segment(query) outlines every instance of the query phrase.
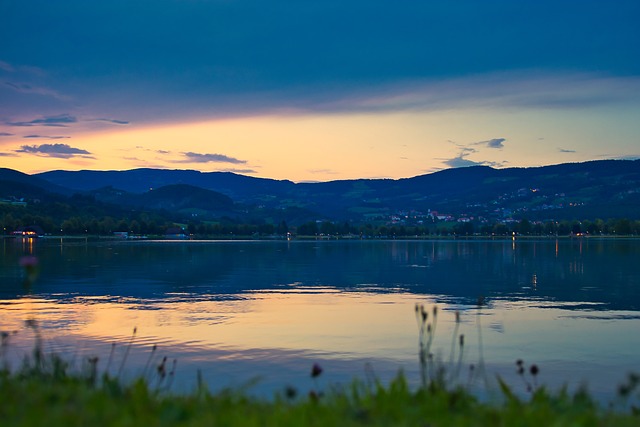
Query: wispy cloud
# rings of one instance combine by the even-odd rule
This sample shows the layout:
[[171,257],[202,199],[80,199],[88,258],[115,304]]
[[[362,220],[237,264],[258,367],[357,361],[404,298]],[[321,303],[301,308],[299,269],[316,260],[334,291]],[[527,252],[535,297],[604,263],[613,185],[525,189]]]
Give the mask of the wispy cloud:
[[242,169],[230,168],[226,168],[224,169],[220,169],[217,171],[222,172],[228,172],[240,174],[253,174],[257,173],[257,171],[253,169]]
[[38,67],[27,65],[18,65],[9,63],[5,61],[0,60],[0,70],[10,73],[15,73],[20,72],[24,74],[29,75],[40,77],[45,76],[46,72],[42,69]]
[[62,100],[68,100],[69,97],[61,94],[57,91],[46,87],[25,83],[5,82],[5,84],[17,92],[28,94],[34,94],[38,95],[49,96]]
[[86,158],[93,158],[90,152],[83,149],[72,147],[66,144],[44,144],[40,145],[24,145],[18,150],[14,151],[18,153],[24,153],[44,156],[48,157],[63,158],[81,157]]
[[178,160],[174,162],[181,163],[204,163],[215,162],[237,164],[245,164],[248,162],[246,160],[242,160],[232,157],[221,154],[203,154],[191,152],[184,152],[183,155],[187,158],[183,160]]
[[18,156],[14,153],[4,152],[0,152],[0,157],[15,157]]
[[98,119],[93,119],[93,121],[97,121],[104,122],[121,125],[127,125],[131,123],[128,121],[115,119],[101,118],[96,118]]
[[558,147],[558,152],[563,153],[576,153],[576,150],[567,149],[559,148]]
[[77,118],[68,114],[62,114],[55,116],[47,116],[29,121],[19,122],[9,122],[6,124],[13,126],[21,126],[25,127],[36,126],[63,127],[68,127],[68,125],[73,124],[78,122]]
[[4,61],[1,61],[0,59],[0,70],[2,70],[8,72],[15,72],[15,67],[14,67],[10,64]]
[[332,175],[337,174],[337,172],[333,170],[329,169],[311,169],[307,171],[313,174],[327,174]]
[[38,139],[67,139],[71,137],[67,136],[50,136],[40,135],[32,134],[34,135],[29,135],[23,136],[23,138]]
[[0,132],[0,137],[14,136],[14,134],[6,132]]
[[306,107],[311,110],[332,111],[361,111],[376,112],[412,110],[423,111],[457,108],[527,109],[532,108],[559,109],[580,109],[600,106],[634,104],[638,103],[637,93],[640,89],[640,79],[633,77],[609,77],[593,73],[573,73],[547,74],[522,71],[496,72],[455,78],[404,80],[383,83],[368,88],[356,87],[351,91],[346,91],[341,95],[329,92],[325,95],[318,93],[314,94],[314,103],[308,103]]

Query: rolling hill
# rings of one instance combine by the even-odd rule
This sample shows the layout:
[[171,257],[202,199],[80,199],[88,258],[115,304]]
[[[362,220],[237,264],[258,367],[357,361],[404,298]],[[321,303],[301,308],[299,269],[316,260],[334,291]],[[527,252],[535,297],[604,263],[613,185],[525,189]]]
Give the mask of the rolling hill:
[[[401,212],[436,212],[456,216],[496,219],[508,217],[527,217],[531,219],[552,219],[610,217],[640,218],[640,160],[603,160],[540,167],[496,169],[484,166],[450,169],[405,179],[363,179],[305,183],[249,177],[225,172],[201,172],[190,170],[139,169],[124,171],[52,171],[31,176],[39,182],[47,182],[53,187],[94,194],[102,201],[143,208],[178,210],[205,208],[210,211],[250,211],[255,214],[292,209],[304,210],[308,217],[360,221]],[[112,194],[107,198],[105,188]],[[170,186],[159,193],[159,188]]]

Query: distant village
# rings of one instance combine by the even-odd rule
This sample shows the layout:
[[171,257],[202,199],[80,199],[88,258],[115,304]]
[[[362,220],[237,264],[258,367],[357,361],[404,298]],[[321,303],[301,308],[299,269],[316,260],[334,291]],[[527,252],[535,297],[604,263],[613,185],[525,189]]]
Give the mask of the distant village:
[[[248,224],[227,219],[216,221],[200,219],[197,213],[182,221],[175,222],[159,215],[142,212],[122,218],[108,216],[73,216],[73,210],[68,211],[71,216],[57,223],[52,217],[30,214],[27,209],[29,203],[23,198],[15,197],[0,199],[0,207],[10,208],[11,212],[0,216],[0,222],[5,236],[30,237],[53,235],[92,235],[109,236],[120,239],[144,239],[150,236],[169,239],[250,237],[254,238],[333,237],[384,238],[442,236],[532,235],[536,236],[629,235],[640,235],[640,221],[623,218],[578,220],[556,220],[553,215],[566,208],[584,206],[584,202],[563,193],[546,194],[537,188],[522,188],[512,193],[505,193],[486,203],[467,203],[454,211],[399,209],[391,212],[363,214],[360,219],[334,221],[323,218],[290,225],[284,220],[274,223]],[[38,206],[41,201],[33,199],[29,202]],[[16,215],[23,210],[25,215]],[[640,190],[629,190],[630,194]],[[539,214],[549,212],[548,216]]]

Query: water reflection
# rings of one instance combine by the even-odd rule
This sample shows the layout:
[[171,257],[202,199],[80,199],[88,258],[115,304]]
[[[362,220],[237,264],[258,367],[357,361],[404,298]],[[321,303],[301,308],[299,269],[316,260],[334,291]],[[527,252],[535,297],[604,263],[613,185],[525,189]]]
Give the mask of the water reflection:
[[[412,376],[417,370],[417,334],[413,308],[416,303],[438,303],[442,309],[435,346],[446,361],[454,323],[452,312],[461,309],[469,363],[478,362],[481,337],[485,358],[494,371],[513,377],[513,362],[521,357],[542,367],[541,379],[551,384],[589,382],[596,391],[613,392],[616,382],[635,366],[640,351],[639,274],[635,264],[640,250],[640,241],[572,240],[557,241],[295,242],[66,243],[38,241],[32,245],[4,240],[1,261],[0,330],[20,332],[13,337],[16,353],[29,350],[29,334],[24,321],[37,320],[51,349],[105,352],[111,342],[127,342],[136,326],[140,361],[151,345],[158,344],[164,352],[179,358],[181,369],[188,371],[206,365],[211,380],[245,381],[250,372],[260,372],[267,386],[306,380],[309,365],[319,359],[333,368],[324,370],[343,383],[370,361],[381,376],[391,377],[401,367]],[[21,287],[20,256],[31,253],[39,258],[42,274],[29,294]],[[487,305],[479,310],[475,303],[480,294],[486,297]]]

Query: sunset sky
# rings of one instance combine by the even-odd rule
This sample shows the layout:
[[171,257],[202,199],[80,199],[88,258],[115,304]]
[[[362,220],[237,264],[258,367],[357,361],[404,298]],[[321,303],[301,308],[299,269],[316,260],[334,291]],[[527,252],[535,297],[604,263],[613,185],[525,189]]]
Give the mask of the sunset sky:
[[321,181],[356,178],[403,178],[468,165],[519,167],[602,159],[640,157],[640,11],[639,1],[474,1],[248,0],[55,0],[0,1],[0,166],[31,173],[56,169],[122,170],[143,167],[235,172],[252,176],[301,181]]

